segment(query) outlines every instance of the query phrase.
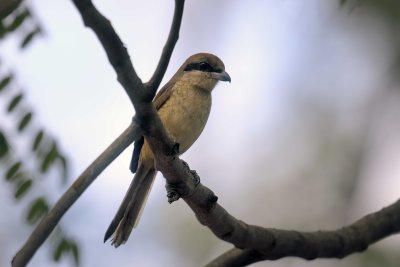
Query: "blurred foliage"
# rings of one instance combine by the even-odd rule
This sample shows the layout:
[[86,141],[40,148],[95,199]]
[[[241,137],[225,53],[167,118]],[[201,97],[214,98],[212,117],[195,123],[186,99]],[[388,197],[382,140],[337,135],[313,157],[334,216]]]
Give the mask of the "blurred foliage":
[[[6,103],[5,112],[6,119],[12,122],[13,126],[0,124],[0,167],[4,172],[4,180],[12,186],[13,196],[19,202],[28,202],[28,207],[26,217],[27,224],[34,226],[45,216],[51,206],[45,192],[41,192],[41,196],[36,196],[32,189],[38,184],[38,178],[43,176],[46,180],[55,176],[60,178],[63,185],[67,181],[68,171],[68,159],[59,148],[57,141],[48,134],[44,128],[36,126],[34,113],[31,109],[23,92],[15,83],[16,75],[11,72],[4,73],[0,72],[0,97]],[[37,21],[28,7],[18,0],[1,0],[0,5],[0,41],[4,41],[10,34],[20,36],[20,48],[25,50],[42,31]],[[55,262],[59,262],[64,256],[71,257],[75,265],[79,266],[79,247],[76,241],[66,235],[59,225],[52,235],[52,258]],[[31,144],[26,148],[21,148],[20,139],[29,139]]]
[[368,249],[367,253],[363,253],[361,256],[361,266],[366,267],[395,267],[399,266],[400,258],[399,254],[395,252],[390,253],[386,250],[382,250],[375,248],[373,249]]
[[360,7],[367,7],[372,8],[377,11],[382,12],[385,18],[397,22],[400,17],[400,1],[396,0],[340,0],[340,4],[343,6],[347,6],[353,9]]
[[370,10],[380,15],[382,19],[389,23],[390,29],[393,35],[393,41],[397,50],[393,66],[393,72],[395,80],[399,81],[398,75],[400,72],[400,39],[398,35],[398,29],[400,22],[400,1],[396,0],[339,0],[341,6],[347,8],[351,11],[355,11],[356,9],[365,8]]
[[60,240],[59,244],[56,246],[53,254],[53,258],[56,262],[60,261],[61,257],[66,254],[66,255],[71,254],[73,258],[76,265],[80,264],[79,263],[79,249],[75,241],[64,238],[65,239]]
[[0,3],[0,40],[11,34],[15,35],[20,36],[20,47],[24,48],[33,41],[32,40],[42,32],[42,28],[39,24],[37,19],[33,16],[28,6],[24,5],[21,0],[2,0]]

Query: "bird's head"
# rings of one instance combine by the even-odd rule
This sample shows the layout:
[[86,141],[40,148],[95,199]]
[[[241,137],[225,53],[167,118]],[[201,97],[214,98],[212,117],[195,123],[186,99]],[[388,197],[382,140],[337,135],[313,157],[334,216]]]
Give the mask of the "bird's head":
[[225,70],[224,63],[216,56],[212,54],[206,53],[199,53],[189,57],[184,63],[181,67],[179,72],[183,81],[189,82],[193,85],[200,88],[210,91],[214,88],[218,81],[227,81],[231,82],[231,79],[229,75]]

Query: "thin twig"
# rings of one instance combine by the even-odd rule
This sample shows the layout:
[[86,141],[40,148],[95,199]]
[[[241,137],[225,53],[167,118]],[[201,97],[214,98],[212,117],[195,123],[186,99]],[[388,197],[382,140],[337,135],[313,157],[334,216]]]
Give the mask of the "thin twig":
[[37,250],[48,237],[60,220],[61,218],[87,188],[110,163],[127,147],[136,139],[140,137],[142,133],[140,128],[133,122],[105,151],[98,156],[76,180],[57,202],[47,215],[42,220],[34,230],[22,248],[16,254],[12,262],[12,267],[23,267],[27,264]]
[[149,81],[145,85],[154,96],[156,91],[159,86],[168,66],[170,59],[176,43],[179,37],[179,33],[181,24],[184,7],[184,0],[175,0],[175,9],[173,19],[170,30],[168,38],[165,44],[159,61],[156,69],[153,75]]

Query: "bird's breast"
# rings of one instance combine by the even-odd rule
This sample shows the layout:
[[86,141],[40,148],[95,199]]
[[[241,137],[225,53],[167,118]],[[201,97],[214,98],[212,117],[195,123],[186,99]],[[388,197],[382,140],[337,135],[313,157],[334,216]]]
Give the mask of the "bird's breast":
[[175,142],[179,143],[179,152],[182,153],[186,151],[196,140],[200,135],[208,119],[211,107],[211,92],[191,85],[178,85],[174,89],[169,99],[163,105],[158,112],[166,130]]

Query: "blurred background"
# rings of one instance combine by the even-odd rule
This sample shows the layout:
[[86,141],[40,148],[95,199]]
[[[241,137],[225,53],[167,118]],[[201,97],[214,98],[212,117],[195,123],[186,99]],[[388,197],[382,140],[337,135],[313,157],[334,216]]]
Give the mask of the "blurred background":
[[[396,201],[400,194],[400,102],[399,65],[400,45],[398,36],[400,5],[396,0],[336,1],[303,0],[261,1],[202,0],[186,2],[180,37],[163,82],[168,80],[187,57],[197,52],[212,52],[223,60],[232,79],[232,84],[221,83],[213,93],[213,107],[206,129],[192,148],[182,156],[219,198],[219,203],[236,217],[249,223],[269,227],[307,231],[338,228]],[[1,19],[0,55],[0,172],[2,176],[0,190],[0,266],[8,266],[13,255],[25,242],[37,221],[73,181],[129,124],[134,111],[94,34],[86,28],[71,1],[3,0],[0,6]],[[190,209],[181,201],[171,205],[167,203],[164,179],[159,174],[140,223],[127,244],[116,249],[101,240],[127,189],[132,177],[128,169],[132,148],[130,147],[105,170],[63,218],[57,230],[32,259],[31,266],[75,266],[77,258],[81,266],[202,266],[231,247],[198,223]],[[112,23],[128,49],[135,68],[143,81],[147,81],[155,68],[168,33],[175,1],[109,1],[99,0],[94,3]],[[348,267],[399,266],[399,236],[393,236],[371,246],[367,252],[350,256],[342,260],[317,260],[310,262],[294,258],[258,263],[253,266],[333,266]]]

